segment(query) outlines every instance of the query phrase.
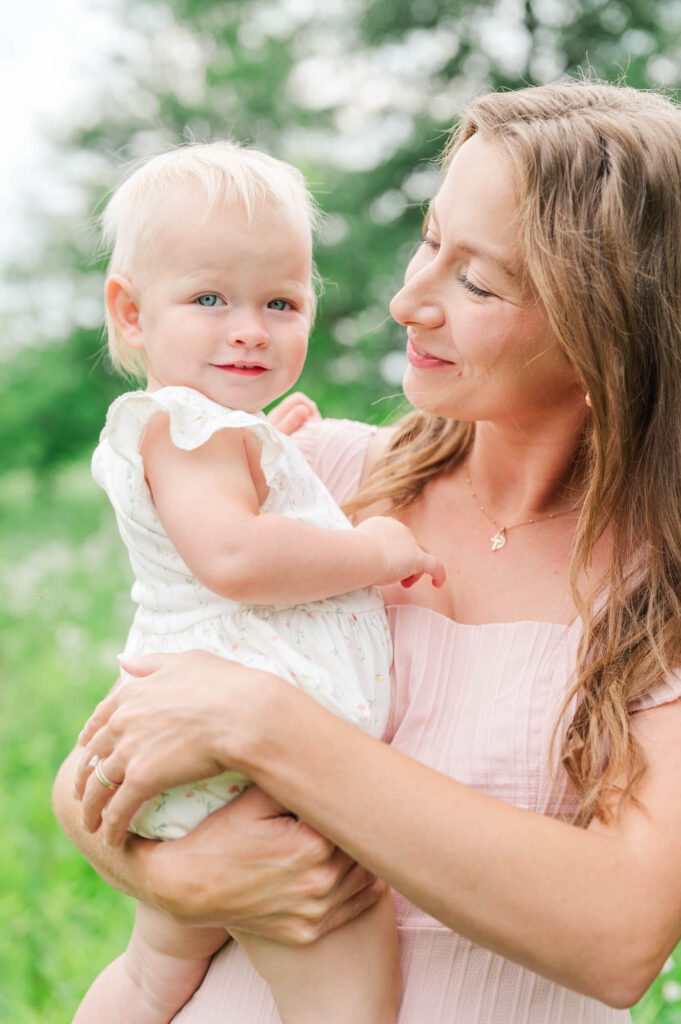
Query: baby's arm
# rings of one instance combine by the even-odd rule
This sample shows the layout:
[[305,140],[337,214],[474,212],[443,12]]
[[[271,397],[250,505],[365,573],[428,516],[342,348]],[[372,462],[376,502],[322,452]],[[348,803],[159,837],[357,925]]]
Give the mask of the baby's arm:
[[211,590],[229,599],[247,603],[284,605],[315,601],[372,585],[380,585],[429,572],[437,586],[445,579],[441,564],[421,548],[409,529],[394,519],[368,520],[355,530],[328,530],[260,511],[264,484],[258,477],[259,468],[249,456],[247,432],[231,428],[217,432],[202,447],[189,451],[179,449],[170,440],[167,417],[161,413],[150,422],[142,447],[146,476],[159,517],[175,547],[196,577]]

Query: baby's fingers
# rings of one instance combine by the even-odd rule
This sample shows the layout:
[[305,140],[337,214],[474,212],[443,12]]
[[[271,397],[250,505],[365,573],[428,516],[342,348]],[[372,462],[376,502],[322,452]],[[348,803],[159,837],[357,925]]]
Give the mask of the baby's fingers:
[[432,578],[432,584],[437,588],[441,588],[445,582],[446,574],[443,564],[432,556],[428,555],[424,569]]
[[290,435],[294,433],[303,426],[312,415],[306,406],[300,405],[292,409],[282,416],[281,420],[276,425],[278,430],[286,435]]
[[296,392],[286,398],[274,409],[268,415],[268,419],[277,429],[286,434],[292,434],[311,418],[319,418],[319,412],[317,406],[308,396],[301,392]]

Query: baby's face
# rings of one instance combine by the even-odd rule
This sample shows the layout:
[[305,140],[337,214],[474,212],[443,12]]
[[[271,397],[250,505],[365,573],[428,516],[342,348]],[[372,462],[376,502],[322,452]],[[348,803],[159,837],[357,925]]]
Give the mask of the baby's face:
[[220,202],[207,212],[204,198],[184,193],[150,232],[142,250],[132,284],[139,313],[139,343],[144,347],[150,389],[171,385],[190,386],[222,405],[255,413],[287,391],[297,381],[305,360],[312,307],[310,236],[306,226],[294,224],[272,205],[262,207],[249,219],[241,208]]

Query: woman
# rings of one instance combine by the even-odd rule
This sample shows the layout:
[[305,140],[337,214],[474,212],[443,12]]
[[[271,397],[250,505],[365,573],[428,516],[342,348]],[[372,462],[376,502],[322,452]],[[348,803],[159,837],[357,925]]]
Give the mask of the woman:
[[[681,936],[681,821],[676,794],[681,783],[681,681],[671,668],[681,664],[681,364],[681,111],[661,97],[601,84],[560,84],[483,97],[472,103],[446,155],[444,179],[428,213],[425,234],[390,311],[407,329],[406,395],[418,411],[394,432],[337,424],[308,425],[301,442],[338,499],[349,498],[358,514],[391,510],[447,568],[448,583],[440,593],[425,585],[386,595],[391,611],[395,650],[395,695],[389,747],[360,734],[279,681],[197,653],[128,666],[141,678],[101,704],[57,785],[58,813],[76,842],[110,881],[172,912],[272,937],[313,939],[368,906],[378,888],[338,847],[396,889],[406,984],[400,1024],[624,1021]],[[133,840],[105,850],[78,825],[77,804],[65,795],[76,766],[86,828],[95,829],[110,797],[103,835],[119,844],[135,806],[165,786],[232,764],[307,823],[274,817],[286,867],[273,868],[271,838],[261,838],[269,805],[257,789],[180,842],[148,848]],[[267,992],[233,942],[217,957],[203,986],[176,1020],[275,1022]],[[104,790],[87,765],[96,753],[117,790]],[[227,862],[233,877],[218,877]]]

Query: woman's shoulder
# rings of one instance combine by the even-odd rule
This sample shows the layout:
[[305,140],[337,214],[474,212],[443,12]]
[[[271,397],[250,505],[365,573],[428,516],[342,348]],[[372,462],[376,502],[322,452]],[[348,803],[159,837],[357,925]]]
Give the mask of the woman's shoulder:
[[632,713],[648,710],[677,701],[681,696],[681,668],[675,668],[666,675],[646,694],[634,700],[630,708]]
[[323,482],[339,504],[350,499],[387,445],[393,430],[347,419],[311,419],[291,436],[315,473]]

